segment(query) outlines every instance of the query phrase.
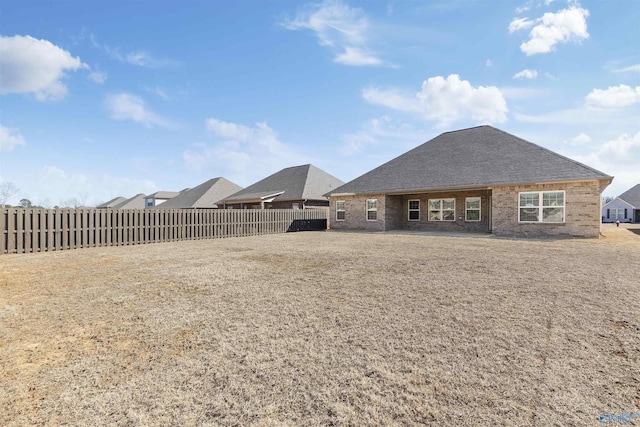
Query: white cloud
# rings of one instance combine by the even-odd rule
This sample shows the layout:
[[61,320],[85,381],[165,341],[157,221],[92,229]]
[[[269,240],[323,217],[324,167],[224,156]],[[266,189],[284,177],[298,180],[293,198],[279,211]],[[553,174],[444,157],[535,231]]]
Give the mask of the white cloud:
[[79,204],[84,204],[88,206],[94,206],[119,196],[131,197],[139,193],[149,194],[159,190],[153,181],[142,179],[134,179],[125,177],[108,175],[93,175],[80,172],[70,173],[56,166],[49,165],[36,172],[38,177],[32,184],[25,187],[24,192],[28,194],[27,198],[37,203],[47,199],[50,205],[62,205],[73,200]]
[[619,69],[614,70],[614,72],[618,73],[627,72],[640,72],[640,64],[637,64]]
[[385,90],[371,87],[363,90],[362,95],[365,101],[372,104],[382,105],[395,110],[414,113],[420,113],[422,110],[419,100],[399,91],[395,89]]
[[73,71],[89,67],[77,57],[72,57],[70,53],[46,40],[39,40],[29,36],[16,36],[10,37],[0,36],[0,94],[15,93],[33,93],[39,101],[51,100],[55,101],[63,99],[67,93],[67,86],[61,81],[66,75],[65,71]]
[[92,71],[88,76],[89,79],[94,82],[98,84],[104,84],[107,79],[107,74],[106,72],[98,71]]
[[483,86],[473,87],[468,80],[460,80],[459,75],[453,74],[445,78],[441,76],[431,77],[423,82],[421,91],[413,98],[407,97],[394,90],[383,91],[372,87],[363,91],[363,98],[368,102],[407,112],[419,112],[425,119],[436,122],[438,127],[447,127],[457,121],[470,119],[479,124],[500,123],[506,121],[508,111],[505,98],[500,90],[494,86]]
[[604,144],[598,154],[600,158],[611,163],[620,164],[640,165],[640,131],[634,135],[622,134],[619,137]]
[[169,59],[156,58],[149,52],[142,50],[133,51],[128,53],[122,53],[119,47],[113,47],[106,44],[99,44],[92,33],[91,38],[92,47],[105,51],[109,57],[120,62],[136,66],[148,68],[153,68],[174,67],[179,65],[179,62]]
[[160,97],[165,100],[168,100],[169,98],[165,91],[158,87],[154,88],[147,88],[148,91]]
[[512,21],[509,26],[509,32],[512,33],[524,29],[532,28],[529,35],[529,40],[521,44],[520,48],[527,56],[541,53],[545,53],[553,51],[558,43],[567,43],[571,41],[578,42],[589,38],[587,27],[586,19],[589,15],[589,11],[576,5],[559,11],[555,13],[546,13],[540,18],[534,20],[530,20],[526,18],[517,18]]
[[369,30],[369,22],[364,13],[359,9],[350,7],[338,0],[326,0],[320,4],[308,5],[305,10],[299,12],[294,19],[282,22],[282,26],[290,30],[310,30],[314,32],[320,45],[331,48],[335,55],[334,61],[345,65],[356,66],[372,66],[383,65],[384,61],[374,55],[369,51],[367,34]]
[[526,69],[514,74],[513,78],[516,79],[521,79],[525,78],[530,79],[536,79],[538,74],[536,70],[535,70]]
[[24,139],[20,134],[16,132],[16,129],[11,129],[4,126],[0,125],[0,151],[12,151],[15,147],[27,145]]
[[227,122],[214,118],[205,119],[205,128],[216,140],[215,145],[211,146],[202,143],[194,144],[192,148],[183,152],[182,157],[188,169],[197,171],[207,168],[215,168],[216,173],[242,185],[248,185],[283,168],[300,164],[309,163],[308,157],[300,153],[296,147],[282,143],[278,138],[276,132],[265,123],[258,123],[253,127],[231,122]]
[[492,67],[494,64],[493,60],[489,59],[488,58],[485,62],[485,66],[488,67]]
[[580,133],[580,134],[570,140],[570,144],[574,146],[577,146],[586,144],[590,142],[591,138],[587,135],[583,133]]
[[148,127],[155,125],[168,128],[172,126],[170,121],[152,112],[145,107],[145,103],[140,97],[127,93],[113,94],[106,96],[106,108],[110,111],[112,119],[119,120],[131,120],[143,124]]
[[640,168],[637,167],[640,163],[640,131],[634,135],[630,135],[625,132],[618,137],[601,145],[592,153],[585,155],[573,155],[571,158],[595,168],[600,171],[614,175],[614,181],[605,191],[606,195],[616,196],[640,182]]
[[622,85],[610,87],[606,90],[598,89],[594,89],[587,95],[586,100],[587,104],[602,107],[622,107],[631,105],[640,102],[640,86],[636,86],[635,88],[622,84]]
[[511,33],[524,29],[530,28],[536,23],[526,18],[514,18],[509,25],[509,33]]
[[425,117],[438,122],[440,127],[445,127],[458,120],[469,117],[477,123],[501,123],[507,120],[507,107],[505,98],[499,89],[494,86],[483,86],[473,87],[469,81],[461,80],[457,74],[451,74],[446,79],[440,76],[432,77],[423,82],[422,89],[417,96],[423,105]]
[[351,66],[358,66],[379,65],[383,63],[380,59],[365,52],[361,49],[353,47],[345,47],[345,52],[337,55],[334,59],[335,62]]
[[361,153],[368,145],[377,144],[394,145],[398,144],[405,145],[409,145],[413,144],[417,141],[424,139],[424,132],[416,130],[413,126],[407,123],[391,119],[390,117],[385,115],[381,117],[372,119],[367,122],[363,125],[361,130],[355,133],[347,134],[344,137],[345,144],[340,148],[340,152],[345,155],[355,155]]

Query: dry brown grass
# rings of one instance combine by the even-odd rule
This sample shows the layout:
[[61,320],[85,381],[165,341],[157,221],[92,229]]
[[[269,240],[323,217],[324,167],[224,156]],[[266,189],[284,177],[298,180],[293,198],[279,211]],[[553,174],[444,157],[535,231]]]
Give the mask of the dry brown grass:
[[298,233],[220,240],[198,241],[0,257],[0,425],[414,425],[597,425],[599,412],[640,413],[640,236],[621,226],[599,240],[537,241],[355,233]]

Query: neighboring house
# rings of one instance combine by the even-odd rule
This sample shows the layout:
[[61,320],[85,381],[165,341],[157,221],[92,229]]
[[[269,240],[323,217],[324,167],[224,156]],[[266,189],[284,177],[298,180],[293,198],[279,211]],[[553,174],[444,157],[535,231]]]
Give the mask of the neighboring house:
[[222,177],[218,177],[209,180],[191,189],[182,192],[175,197],[163,203],[159,208],[219,208],[218,202],[227,197],[241,190],[242,187]]
[[112,206],[113,209],[145,209],[145,196],[142,192],[130,198],[125,200]]
[[226,208],[245,209],[249,208],[262,209],[268,208],[281,209],[301,209],[313,207],[329,207],[329,199],[325,194],[341,186],[344,182],[312,165],[308,164],[300,166],[286,168],[222,200]]
[[96,207],[97,208],[102,209],[113,208],[117,205],[127,200],[125,197],[120,196],[115,198],[101,204]]
[[510,134],[490,126],[482,126],[445,133],[328,193],[331,202],[330,223],[332,229],[358,229],[382,231],[397,229],[439,231],[489,232],[502,235],[557,235],[591,237],[599,237],[601,193],[611,182],[613,177]]
[[635,223],[640,223],[640,184],[638,184],[633,187],[606,204],[602,208],[602,222],[608,223],[617,221]]
[[[150,208],[158,206],[180,194],[180,192],[159,191],[146,196],[145,203],[145,208]],[[183,190],[184,191],[187,189]]]

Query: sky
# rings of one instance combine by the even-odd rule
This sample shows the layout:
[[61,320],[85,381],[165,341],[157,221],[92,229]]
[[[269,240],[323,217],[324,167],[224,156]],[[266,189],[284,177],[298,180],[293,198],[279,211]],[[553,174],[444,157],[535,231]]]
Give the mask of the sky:
[[57,1],[3,0],[0,6],[0,182],[11,182],[20,190],[8,202],[15,205],[22,197],[45,207],[61,206],[72,199],[92,206],[119,196],[183,190],[220,175],[244,187],[286,167],[310,163],[346,182],[447,131],[488,124],[616,177],[603,195],[615,197],[640,181],[640,3],[636,0],[547,0],[321,1],[89,1]]

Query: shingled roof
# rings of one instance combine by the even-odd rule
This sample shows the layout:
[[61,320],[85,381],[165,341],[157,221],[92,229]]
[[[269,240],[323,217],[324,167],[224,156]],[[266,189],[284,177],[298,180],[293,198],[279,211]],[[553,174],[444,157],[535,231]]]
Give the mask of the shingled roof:
[[215,204],[228,196],[237,192],[243,188],[240,186],[222,177],[218,177],[209,180],[189,190],[181,192],[180,194],[156,207],[157,208],[214,208],[219,207]]
[[146,196],[147,198],[164,199],[171,199],[175,197],[180,194],[180,192],[168,191],[160,191],[153,193]]
[[444,133],[425,143],[332,191],[327,194],[365,194],[476,188],[501,185],[586,180],[604,180],[610,182],[612,177],[594,169],[491,126],[481,126],[472,128]]
[[626,202],[636,208],[640,208],[640,184],[636,185],[619,196],[617,198]]
[[101,204],[96,207],[98,208],[112,208],[117,205],[127,200],[125,197],[120,196],[115,198]]
[[145,196],[142,192],[130,198],[125,200],[111,207],[114,209],[145,209]]
[[286,168],[259,181],[244,189],[237,192],[223,200],[227,203],[235,203],[247,200],[256,200],[270,196],[274,196],[276,201],[311,200],[327,200],[325,193],[332,191],[343,184],[344,182],[335,177],[312,165],[308,164],[304,165]]

